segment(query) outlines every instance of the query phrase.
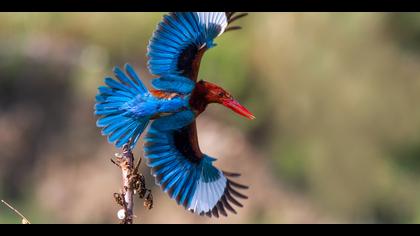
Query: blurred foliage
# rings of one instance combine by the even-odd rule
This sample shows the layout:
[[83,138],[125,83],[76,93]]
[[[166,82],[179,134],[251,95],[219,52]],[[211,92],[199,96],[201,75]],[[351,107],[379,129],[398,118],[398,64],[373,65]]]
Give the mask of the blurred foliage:
[[391,36],[395,38],[400,47],[407,52],[411,52],[418,55],[420,50],[420,14],[412,14],[396,13],[391,15],[388,19],[389,23],[389,27],[388,29]]
[[[246,135],[251,146],[263,154],[278,182],[303,196],[320,211],[339,221],[349,222],[420,223],[420,51],[420,13],[253,13],[237,23],[245,28],[240,31],[226,34],[217,40],[218,46],[205,54],[199,77],[217,83],[232,93],[257,116],[253,123],[235,115],[220,106],[210,106],[206,114],[242,130]],[[34,166],[42,169],[42,163],[55,158],[73,162],[82,162],[86,156],[95,153],[91,146],[104,141],[95,126],[93,117],[89,120],[81,119],[91,115],[95,91],[104,76],[111,74],[111,67],[129,62],[137,68],[144,79],[154,78],[146,70],[146,53],[148,41],[163,13],[0,13],[0,156],[0,196],[17,199],[20,208],[27,206],[28,217],[34,222],[47,220],[46,215],[28,195],[28,188],[39,174]],[[274,222],[260,210],[255,211],[251,222]],[[12,222],[9,213],[0,210],[0,222]],[[57,156],[54,148],[64,147],[72,152]],[[79,122],[79,126],[68,126],[70,119]],[[45,155],[45,146],[51,147],[50,155]],[[266,189],[265,196],[270,199],[270,190]]]

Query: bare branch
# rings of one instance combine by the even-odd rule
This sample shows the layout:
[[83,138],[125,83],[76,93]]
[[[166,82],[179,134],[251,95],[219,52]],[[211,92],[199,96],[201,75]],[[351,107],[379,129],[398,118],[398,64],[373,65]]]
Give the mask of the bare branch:
[[122,223],[127,224],[132,224],[133,222],[133,212],[134,204],[133,200],[134,190],[131,183],[130,178],[131,175],[134,168],[134,157],[128,144],[123,147],[123,151],[122,156],[119,160],[119,165],[121,169],[122,173],[123,185],[122,193],[124,201],[124,204],[125,216],[122,222]]
[[151,209],[153,206],[153,197],[150,189],[146,189],[145,179],[143,175],[139,173],[139,168],[142,160],[140,157],[136,165],[134,165],[134,156],[130,148],[131,144],[129,143],[124,145],[122,154],[115,154],[116,157],[115,161],[111,159],[111,162],[120,168],[122,172],[122,188],[119,193],[114,193],[114,198],[118,205],[124,208],[118,211],[117,215],[122,224],[132,224],[135,216],[133,212],[134,212],[134,203],[133,199],[135,194],[139,194],[140,199],[145,197],[144,205],[147,209]]
[[18,215],[22,218],[22,224],[31,224],[29,220],[22,214],[17,210],[5,201],[3,200],[0,201],[4,204]]

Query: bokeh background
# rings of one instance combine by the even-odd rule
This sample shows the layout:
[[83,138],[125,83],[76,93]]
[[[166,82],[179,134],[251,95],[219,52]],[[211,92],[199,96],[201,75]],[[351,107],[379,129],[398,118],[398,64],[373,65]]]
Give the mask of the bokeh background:
[[[214,82],[226,88],[256,115],[257,119],[251,122],[220,106],[212,105],[198,120],[199,136],[202,149],[212,156],[218,157],[217,166],[227,171],[243,173],[239,182],[250,185],[244,207],[228,218],[214,219],[199,217],[185,211],[157,188],[153,187],[155,206],[150,212],[143,208],[141,199],[136,201],[136,223],[420,223],[420,14],[412,13],[252,13],[235,24],[243,26],[243,30],[227,33],[217,39],[218,46],[206,53],[201,66],[200,78]],[[15,206],[33,223],[116,223],[117,206],[111,195],[120,189],[120,171],[108,160],[118,151],[101,136],[93,113],[94,97],[105,76],[111,75],[113,65],[133,64],[147,84],[152,77],[146,69],[146,49],[150,36],[164,13],[0,13],[0,197]],[[20,223],[19,218],[2,204],[0,210],[0,223]],[[148,185],[155,186],[148,169],[143,166],[142,171],[146,176]],[[135,151],[136,158],[143,154],[139,144]]]

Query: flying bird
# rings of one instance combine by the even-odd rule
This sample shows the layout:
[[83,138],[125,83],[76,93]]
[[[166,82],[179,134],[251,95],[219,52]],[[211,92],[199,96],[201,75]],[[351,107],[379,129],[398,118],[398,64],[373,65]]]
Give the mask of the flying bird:
[[102,128],[102,135],[107,136],[109,142],[114,143],[117,148],[129,143],[132,149],[150,122],[145,138],[144,153],[157,184],[173,199],[188,210],[197,214],[219,217],[219,214],[227,216],[227,210],[237,214],[233,206],[243,207],[239,200],[248,198],[237,190],[249,188],[233,181],[239,174],[226,172],[215,168],[213,163],[216,159],[203,153],[199,148],[195,119],[212,103],[218,103],[249,119],[256,118],[230,94],[220,86],[203,80],[197,81],[201,59],[206,51],[216,46],[213,40],[225,32],[240,29],[240,26],[231,26],[232,22],[246,15],[246,13],[238,14],[231,12],[177,12],[164,15],[163,19],[158,25],[148,45],[148,70],[157,77],[151,81],[152,89],[147,89],[131,66],[126,63],[124,71],[117,67],[113,68],[116,80],[110,77],[105,78],[105,85],[98,88],[99,92],[96,97],[95,114],[101,117],[97,121],[97,126]]

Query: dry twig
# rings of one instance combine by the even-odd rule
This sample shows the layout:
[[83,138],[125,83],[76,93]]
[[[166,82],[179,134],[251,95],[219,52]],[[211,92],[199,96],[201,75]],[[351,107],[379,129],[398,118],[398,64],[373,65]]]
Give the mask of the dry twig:
[[3,200],[0,201],[4,204],[18,215],[22,218],[21,222],[23,223],[21,224],[31,224],[29,220],[22,214],[17,210],[5,201]]
[[122,224],[132,224],[135,216],[133,212],[134,212],[134,204],[133,200],[135,194],[139,194],[139,197],[142,198],[146,197],[145,200],[144,205],[147,209],[151,209],[153,206],[153,197],[151,193],[151,190],[146,188],[145,180],[143,175],[139,173],[139,168],[141,161],[140,157],[138,162],[134,167],[134,156],[130,148],[130,143],[125,145],[124,145],[122,154],[115,154],[116,160],[111,159],[112,163],[116,165],[121,169],[122,173],[122,178],[123,186],[119,193],[114,193],[114,198],[118,205],[124,208],[118,211],[118,217],[121,221]]

